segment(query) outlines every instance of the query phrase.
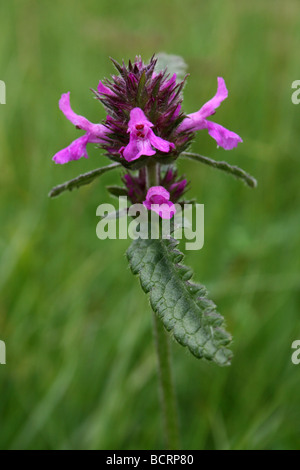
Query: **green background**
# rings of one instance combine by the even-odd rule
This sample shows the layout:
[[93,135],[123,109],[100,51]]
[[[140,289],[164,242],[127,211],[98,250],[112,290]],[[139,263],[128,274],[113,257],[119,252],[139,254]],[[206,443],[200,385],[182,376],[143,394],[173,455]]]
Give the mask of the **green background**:
[[157,387],[156,361],[153,343],[151,312],[137,280],[130,274],[124,254],[129,240],[98,240],[95,231],[97,222],[96,209],[100,203],[112,201],[104,185],[119,183],[118,173],[107,174],[92,185],[50,201],[46,196],[51,187],[83,172],[108,163],[99,151],[90,146],[89,158],[63,166],[53,164],[50,157],[79,135],[58,109],[58,100],[62,92],[71,91],[73,108],[95,123],[105,117],[103,109],[93,98],[89,88],[97,86],[98,80],[114,72],[108,56],[127,60],[140,53],[146,61],[155,52],[162,51],[183,56],[189,67],[184,106],[186,113],[195,111],[216,93],[217,76],[225,77],[230,96],[219,108],[214,120],[242,136],[244,143],[230,153],[218,148],[205,131],[198,133],[193,151],[241,166],[258,178],[258,189],[251,190],[231,177],[192,161],[180,161],[179,168],[192,182],[189,195],[205,205],[205,245],[201,251],[187,252],[185,261],[195,269],[195,280],[205,283],[234,337],[232,367],[224,368],[197,360],[176,343],[172,344],[174,372],[179,406],[183,449],[299,449],[300,408],[299,403],[299,381],[300,367],[291,363],[292,341],[300,339],[299,208],[299,183],[300,107],[291,103],[292,82],[300,78],[300,6],[297,0],[212,1],[154,0],[147,2],[132,0],[0,1],[0,79],[6,81],[7,105],[0,105],[0,172],[1,212],[0,255],[0,339],[7,343],[7,365],[0,365],[0,447],[6,449],[156,449],[164,448]]

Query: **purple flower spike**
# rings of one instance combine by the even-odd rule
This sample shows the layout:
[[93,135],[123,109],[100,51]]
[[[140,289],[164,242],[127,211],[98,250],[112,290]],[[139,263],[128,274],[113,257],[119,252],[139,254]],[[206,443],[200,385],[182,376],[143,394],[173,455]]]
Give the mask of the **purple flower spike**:
[[[87,158],[86,143],[96,143],[108,155],[110,159],[121,164],[128,170],[141,169],[147,165],[147,158],[142,158],[136,162],[141,156],[156,157],[157,163],[168,164],[175,161],[186,150],[193,139],[195,131],[206,129],[211,137],[222,147],[227,150],[234,148],[242,139],[235,133],[208,119],[228,96],[228,92],[223,78],[218,77],[218,87],[215,96],[202,106],[200,110],[186,116],[182,108],[182,91],[185,81],[179,81],[175,74],[170,75],[167,70],[159,71],[156,67],[157,61],[153,56],[148,64],[144,64],[140,56],[136,56],[134,62],[129,61],[128,66],[123,62],[121,66],[113,59],[113,63],[119,74],[99,82],[95,95],[104,107],[107,114],[103,123],[93,123],[84,117],[75,113],[71,107],[70,100],[70,92],[63,94],[59,102],[59,107],[70,122],[78,128],[83,130],[85,135],[76,140],[70,145],[56,154],[52,159],[57,163],[63,163],[83,157]],[[185,192],[184,183],[174,186],[179,181],[176,174],[161,176],[157,183],[170,192],[174,204]],[[133,199],[138,198],[141,203],[145,198],[145,186],[140,190],[134,190],[127,188]],[[135,181],[139,188],[141,181]]]
[[175,145],[155,135],[152,129],[153,125],[146,117],[144,113],[140,108],[136,107],[130,111],[130,118],[127,132],[130,133],[130,139],[129,144],[125,147],[121,147],[119,153],[129,162],[137,159],[143,155],[150,156],[155,154],[157,152],[152,147],[162,152],[167,153],[174,149]]
[[223,101],[228,97],[228,91],[224,79],[218,76],[218,87],[216,95],[210,100],[198,111],[187,116],[178,127],[178,131],[191,131],[193,132],[198,130],[207,129],[210,136],[216,140],[217,144],[226,150],[230,150],[237,146],[242,140],[240,136],[218,124],[207,120],[206,118],[214,114],[221,103]]
[[175,205],[170,201],[170,194],[164,187],[160,186],[153,186],[147,191],[146,200],[142,203],[148,210],[152,210],[158,214],[161,218],[166,219],[170,219],[175,215],[176,211]]

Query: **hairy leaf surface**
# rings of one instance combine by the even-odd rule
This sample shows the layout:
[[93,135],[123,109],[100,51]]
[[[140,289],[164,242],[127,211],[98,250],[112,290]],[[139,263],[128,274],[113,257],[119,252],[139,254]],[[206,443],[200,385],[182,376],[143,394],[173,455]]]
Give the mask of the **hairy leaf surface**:
[[183,260],[183,255],[176,247],[178,243],[175,239],[167,240],[146,240],[138,239],[133,241],[127,252],[127,256],[133,273],[139,275],[142,288],[145,292],[150,294],[150,302],[153,310],[162,321],[165,327],[181,345],[186,346],[194,356],[212,361],[222,366],[230,364],[232,353],[227,347],[231,341],[231,337],[222,327],[224,319],[216,310],[215,304],[208,298],[206,288],[202,285],[189,282],[193,274],[191,269],[179,263]]

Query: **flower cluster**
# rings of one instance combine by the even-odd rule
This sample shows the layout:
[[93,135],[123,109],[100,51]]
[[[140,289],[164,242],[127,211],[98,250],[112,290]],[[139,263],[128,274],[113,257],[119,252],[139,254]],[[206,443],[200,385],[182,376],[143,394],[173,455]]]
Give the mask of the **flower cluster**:
[[[185,116],[182,110],[182,91],[185,80],[177,82],[176,74],[170,77],[166,71],[156,71],[156,58],[151,59],[149,64],[144,64],[140,57],[136,57],[135,61],[126,67],[124,63],[120,65],[112,60],[119,74],[98,83],[97,90],[93,90],[96,97],[103,105],[107,113],[104,123],[95,124],[74,112],[70,103],[70,93],[63,94],[59,102],[60,109],[71,123],[86,133],[59,152],[52,159],[57,163],[62,164],[88,156],[86,147],[88,143],[96,144],[103,149],[111,160],[121,163],[129,172],[125,175],[124,180],[129,196],[133,202],[142,201],[147,208],[151,209],[151,202],[172,204],[180,198],[186,186],[186,181],[182,179],[176,182],[177,173],[171,167],[179,155],[187,149],[196,131],[206,129],[217,144],[227,150],[234,148],[242,139],[235,133],[208,119],[229,95],[223,78],[218,78],[218,87],[215,96],[194,113]],[[160,173],[155,188],[146,188],[145,168],[151,163],[171,165],[163,178]],[[138,177],[130,174],[135,170],[140,170]]]

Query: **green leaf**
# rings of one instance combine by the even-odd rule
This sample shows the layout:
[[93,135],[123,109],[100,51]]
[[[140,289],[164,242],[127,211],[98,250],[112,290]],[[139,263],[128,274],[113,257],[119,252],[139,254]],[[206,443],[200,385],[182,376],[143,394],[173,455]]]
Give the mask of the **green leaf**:
[[181,56],[173,55],[160,52],[156,55],[157,59],[157,63],[155,68],[156,72],[158,72],[167,68],[168,73],[172,76],[175,72],[177,76],[177,81],[181,81],[184,77],[186,75],[187,65],[184,60]]
[[232,353],[226,347],[231,341],[231,337],[222,327],[224,318],[216,312],[216,306],[207,296],[207,292],[204,286],[190,282],[193,273],[191,269],[178,263],[183,259],[183,255],[176,247],[178,243],[176,240],[146,240],[138,239],[133,241],[126,253],[133,273],[139,275],[142,288],[145,292],[150,294],[150,302],[153,310],[162,321],[166,329],[172,333],[177,342],[189,349],[194,356],[212,361],[222,366],[230,364]]
[[257,184],[257,180],[252,176],[239,167],[231,165],[224,161],[216,161],[210,158],[194,153],[186,152],[182,152],[180,156],[185,157],[203,163],[212,167],[226,172],[237,178],[242,179],[248,186],[252,188],[256,188]]
[[71,191],[75,188],[78,188],[84,185],[90,184],[96,178],[107,172],[116,168],[120,167],[122,165],[119,163],[114,163],[104,167],[102,167],[80,175],[77,177],[64,183],[52,188],[48,195],[50,198],[55,197],[59,195],[63,192],[67,190]]
[[128,196],[128,192],[127,188],[121,186],[113,185],[111,186],[107,186],[106,188],[111,195],[117,197],[117,198],[121,196]]

